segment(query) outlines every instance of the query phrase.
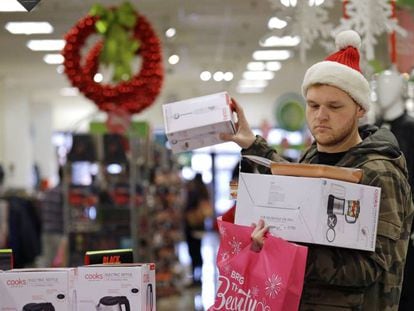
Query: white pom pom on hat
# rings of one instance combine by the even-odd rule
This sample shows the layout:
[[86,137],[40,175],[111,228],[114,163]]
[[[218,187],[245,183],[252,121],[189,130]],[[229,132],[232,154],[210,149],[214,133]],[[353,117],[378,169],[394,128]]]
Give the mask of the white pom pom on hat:
[[327,84],[338,88],[346,92],[355,102],[368,111],[370,106],[370,90],[368,81],[362,74],[359,65],[359,49],[361,45],[361,39],[358,33],[352,30],[347,30],[338,34],[335,41],[338,51],[326,57],[325,60],[317,63],[312,66],[306,71],[302,85],[302,93],[305,98],[309,87],[316,84]]

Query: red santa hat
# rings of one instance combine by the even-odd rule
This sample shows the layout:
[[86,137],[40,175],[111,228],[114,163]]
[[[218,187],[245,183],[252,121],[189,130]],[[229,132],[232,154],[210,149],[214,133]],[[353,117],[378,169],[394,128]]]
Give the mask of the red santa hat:
[[309,87],[315,84],[325,84],[337,87],[347,93],[358,104],[368,111],[370,106],[370,91],[369,84],[366,78],[362,75],[359,64],[360,57],[359,50],[361,43],[361,39],[357,32],[352,30],[348,30],[339,33],[336,37],[335,43],[338,51],[326,57],[324,61],[319,62],[310,67],[305,74],[302,86],[302,93],[305,98]]

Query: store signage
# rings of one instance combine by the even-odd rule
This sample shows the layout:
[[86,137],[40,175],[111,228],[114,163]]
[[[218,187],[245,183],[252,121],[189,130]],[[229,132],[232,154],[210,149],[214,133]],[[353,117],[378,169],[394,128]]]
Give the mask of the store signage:
[[39,0],[16,0],[29,12],[41,1]]

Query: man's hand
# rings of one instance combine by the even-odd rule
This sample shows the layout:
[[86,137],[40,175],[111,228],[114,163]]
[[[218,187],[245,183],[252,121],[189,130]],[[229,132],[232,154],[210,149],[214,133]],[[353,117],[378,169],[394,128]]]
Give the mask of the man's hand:
[[232,107],[237,116],[236,129],[236,134],[221,133],[219,138],[225,141],[232,141],[239,145],[241,148],[246,149],[252,145],[256,138],[249,125],[246,118],[243,110],[241,106],[232,98]]
[[251,249],[254,251],[259,252],[262,248],[264,243],[265,235],[268,231],[269,227],[265,225],[265,223],[263,219],[259,219],[257,226],[254,222],[252,225],[255,229],[253,231],[251,235],[252,241],[253,241]]

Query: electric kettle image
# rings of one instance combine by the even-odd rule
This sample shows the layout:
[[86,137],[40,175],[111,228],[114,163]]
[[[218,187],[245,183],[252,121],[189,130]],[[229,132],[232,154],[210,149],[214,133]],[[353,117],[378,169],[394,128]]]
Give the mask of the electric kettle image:
[[23,307],[22,311],[55,311],[55,309],[52,303],[47,302],[45,303],[31,303],[27,304]]
[[[102,298],[101,298],[97,306],[96,307],[96,311],[130,311],[130,304],[128,299],[124,296],[106,296]],[[121,307],[124,306],[124,308]]]
[[328,229],[326,233],[326,237],[329,242],[334,241],[336,234],[334,229],[336,225],[338,220],[337,215],[344,215],[345,221],[350,224],[356,223],[360,213],[360,202],[357,200],[347,200],[330,194],[328,197],[327,210],[328,217],[327,221]]

